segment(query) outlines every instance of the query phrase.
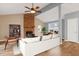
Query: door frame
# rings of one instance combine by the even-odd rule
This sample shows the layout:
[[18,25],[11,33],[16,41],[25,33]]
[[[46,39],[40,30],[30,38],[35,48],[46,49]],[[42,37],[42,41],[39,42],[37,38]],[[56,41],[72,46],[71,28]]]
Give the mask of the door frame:
[[65,40],[67,40],[67,23],[68,19],[77,18],[78,18],[78,42],[79,40],[79,11],[70,13],[64,15],[64,19],[65,23],[64,21],[65,24],[64,29],[65,27],[64,33],[65,31],[64,36]]

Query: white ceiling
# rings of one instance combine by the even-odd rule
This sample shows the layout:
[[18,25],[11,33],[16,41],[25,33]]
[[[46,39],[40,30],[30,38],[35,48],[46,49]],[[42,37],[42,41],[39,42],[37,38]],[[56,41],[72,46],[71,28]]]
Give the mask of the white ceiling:
[[37,16],[37,19],[38,17],[41,21],[45,22],[49,22],[58,20],[58,7],[55,7],[51,9]]
[[[13,14],[21,14],[26,13],[23,11],[29,10],[24,7],[26,6],[31,7],[33,5],[30,3],[0,3],[0,15],[4,15]],[[42,21],[45,22],[49,22],[58,20],[58,7],[55,7],[45,12],[40,14],[41,15],[35,16],[38,18]],[[34,6],[39,6],[41,8],[39,10],[43,8],[50,3],[34,3]]]
[[[20,14],[25,13],[23,12],[29,9],[25,9],[24,5],[25,6],[31,7],[33,5],[30,3],[0,3],[0,15],[15,14]],[[50,3],[34,3],[34,6],[39,6],[40,8],[41,9]]]

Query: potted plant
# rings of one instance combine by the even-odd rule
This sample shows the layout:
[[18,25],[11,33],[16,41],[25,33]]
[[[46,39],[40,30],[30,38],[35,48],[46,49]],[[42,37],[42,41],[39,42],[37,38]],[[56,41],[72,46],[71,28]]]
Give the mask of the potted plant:
[[44,35],[48,32],[47,31],[46,27],[43,27],[42,30],[43,35]]

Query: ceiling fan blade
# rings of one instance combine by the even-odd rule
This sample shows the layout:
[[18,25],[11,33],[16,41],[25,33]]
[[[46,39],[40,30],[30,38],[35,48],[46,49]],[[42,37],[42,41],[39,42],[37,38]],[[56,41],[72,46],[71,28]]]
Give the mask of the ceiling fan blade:
[[29,11],[24,11],[27,12],[31,12]]
[[42,13],[42,11],[41,11],[37,11],[35,12]]
[[26,6],[25,7],[25,8],[30,9],[32,9]]
[[41,7],[37,6],[36,7],[35,9],[39,9]]

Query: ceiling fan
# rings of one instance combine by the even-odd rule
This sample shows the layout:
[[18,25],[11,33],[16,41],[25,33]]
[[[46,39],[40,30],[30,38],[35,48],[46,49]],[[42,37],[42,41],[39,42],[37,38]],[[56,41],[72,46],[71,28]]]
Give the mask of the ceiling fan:
[[31,8],[27,6],[24,7],[30,10],[29,11],[25,11],[25,12],[30,13],[41,13],[41,11],[37,9],[41,8],[38,6],[34,7],[34,4],[32,2],[32,7]]

